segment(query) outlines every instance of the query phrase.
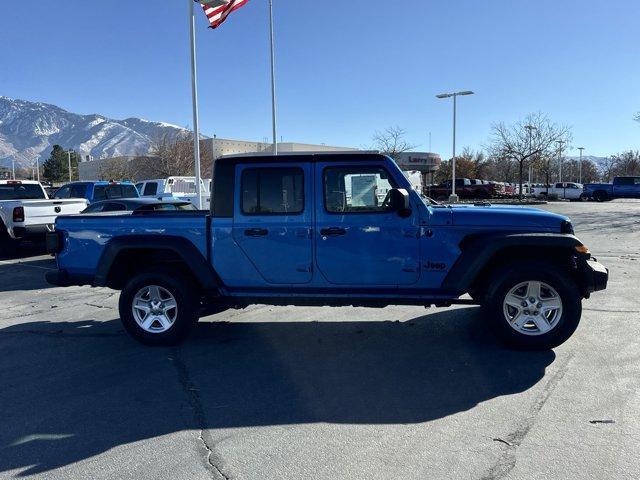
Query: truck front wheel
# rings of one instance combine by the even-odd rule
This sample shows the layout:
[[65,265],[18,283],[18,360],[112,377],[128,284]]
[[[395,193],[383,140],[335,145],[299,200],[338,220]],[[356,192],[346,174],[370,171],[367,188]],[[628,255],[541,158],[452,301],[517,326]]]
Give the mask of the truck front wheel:
[[515,262],[502,268],[493,275],[497,280],[490,288],[484,299],[484,308],[485,318],[494,333],[509,346],[513,348],[531,350],[545,350],[553,348],[565,342],[575,331],[579,323],[581,315],[581,296],[576,284],[566,271],[553,264],[542,262]]
[[155,268],[139,274],[132,278],[121,292],[119,303],[120,318],[126,331],[133,337],[140,342],[147,345],[173,345],[182,342],[198,319],[197,313],[199,304],[195,286],[188,278],[176,271],[160,268]]

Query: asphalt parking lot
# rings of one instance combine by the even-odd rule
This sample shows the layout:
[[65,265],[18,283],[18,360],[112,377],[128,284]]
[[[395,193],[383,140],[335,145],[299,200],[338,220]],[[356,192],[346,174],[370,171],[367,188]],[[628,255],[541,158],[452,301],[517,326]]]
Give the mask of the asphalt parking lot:
[[585,302],[582,323],[573,338],[552,352],[515,352],[504,349],[484,330],[478,307],[439,309],[389,307],[384,309],[255,307],[242,311],[231,311],[204,319],[186,345],[167,349],[142,347],[124,333],[117,316],[117,291],[79,287],[63,289],[49,287],[42,276],[55,262],[36,247],[23,251],[20,257],[0,260],[0,478],[111,479],[212,479],[391,479],[535,479],[637,479],[640,465],[640,201],[617,201],[606,203],[557,203],[542,207],[571,216],[578,236],[610,270],[609,288]]

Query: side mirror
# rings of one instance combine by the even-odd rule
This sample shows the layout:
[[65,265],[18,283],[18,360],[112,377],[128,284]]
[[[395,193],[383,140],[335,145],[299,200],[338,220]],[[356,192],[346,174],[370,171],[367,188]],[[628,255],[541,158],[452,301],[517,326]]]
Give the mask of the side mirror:
[[411,210],[410,205],[409,194],[406,189],[393,188],[388,192],[389,198],[389,206],[391,211],[397,212],[399,216],[405,218],[411,215]]

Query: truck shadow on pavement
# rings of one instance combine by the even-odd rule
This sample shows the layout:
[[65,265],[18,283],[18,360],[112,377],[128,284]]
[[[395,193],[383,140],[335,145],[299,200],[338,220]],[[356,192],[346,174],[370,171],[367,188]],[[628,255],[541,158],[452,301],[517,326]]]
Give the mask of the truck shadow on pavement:
[[20,257],[9,260],[0,260],[0,292],[40,290],[54,287],[46,282],[45,275],[47,271],[56,269],[55,259],[51,257],[43,258],[42,257],[22,259]]
[[0,242],[0,260],[7,260],[28,257],[46,254],[46,247],[44,242],[34,241],[26,241],[17,248],[7,248],[5,244]]
[[[349,321],[348,317],[330,322],[292,322],[246,323],[202,322],[188,342],[175,348],[148,348],[137,344],[122,331],[119,320],[65,323],[31,322],[0,329],[0,405],[0,472],[15,470],[21,476],[48,471],[81,461],[115,448],[185,430],[210,430],[257,426],[304,424],[319,422],[353,424],[406,424],[426,422],[465,411],[493,398],[525,391],[540,381],[555,358],[554,352],[519,352],[503,349],[484,329],[477,307],[437,312],[405,322],[383,321]],[[154,459],[140,459],[141,464]]]

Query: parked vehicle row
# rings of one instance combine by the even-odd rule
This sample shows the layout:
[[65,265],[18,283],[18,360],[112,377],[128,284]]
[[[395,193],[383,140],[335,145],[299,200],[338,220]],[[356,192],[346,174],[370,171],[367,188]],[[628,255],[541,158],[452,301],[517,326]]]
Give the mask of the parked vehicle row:
[[37,181],[21,180],[2,180],[0,184],[0,240],[3,250],[13,250],[22,240],[37,237],[42,238],[46,232],[53,231],[55,220],[58,215],[79,213],[87,207],[87,201],[81,198],[65,199],[50,199],[41,184]]
[[[550,185],[538,183],[534,184],[524,183],[522,187],[522,195],[531,196],[544,199],[551,198],[570,200],[586,200],[605,201],[620,198],[640,198],[640,177],[628,176],[626,177],[615,177],[612,183],[594,183],[585,185],[575,182],[559,182]],[[519,185],[509,183],[465,178],[457,178],[456,183],[456,194],[462,199],[477,199],[508,198],[517,196],[520,189]],[[446,200],[452,192],[451,180],[437,185],[426,186],[423,190],[424,194],[437,200]]]
[[[188,201],[197,206],[197,198],[195,177],[181,177],[173,176],[165,179],[152,179],[136,183],[136,187],[141,197],[153,198],[164,199],[162,198],[170,197]],[[209,209],[211,198],[209,185],[209,181],[201,180],[202,204],[203,209]]]
[[[214,199],[210,211],[145,212],[137,215],[94,214],[58,217],[55,232],[47,235],[48,248],[56,255],[58,270],[46,273],[47,281],[56,286],[84,285],[104,286],[120,290],[119,310],[124,327],[136,340],[153,345],[175,344],[183,339],[200,317],[229,308],[242,308],[254,304],[291,305],[350,305],[380,307],[393,304],[446,306],[456,303],[476,303],[484,306],[486,320],[494,332],[513,347],[545,349],[561,344],[574,332],[580,320],[582,299],[607,286],[608,270],[590,257],[588,249],[575,236],[569,218],[537,209],[500,206],[432,205],[424,202],[392,159],[378,153],[342,153],[220,157],[214,164]],[[388,184],[389,188],[381,202],[377,193]],[[459,298],[468,293],[472,300]]]
[[543,185],[532,187],[530,190],[531,195],[543,198],[553,197],[561,199],[574,200],[579,200],[582,198],[583,190],[583,185],[578,183],[568,182],[559,182],[551,186]]
[[625,177],[615,177],[612,183],[600,183],[586,184],[584,187],[584,198],[602,202],[618,198],[640,198],[640,176],[627,176]]
[[[504,198],[509,198],[515,195],[518,188],[516,185],[505,182],[501,182],[478,179],[456,178],[456,194],[462,199],[481,199]],[[447,200],[452,192],[452,185],[451,180],[439,184],[427,186],[423,189],[423,193],[428,196],[437,200]],[[528,188],[525,184],[522,189],[526,193]]]
[[66,184],[57,189],[54,195],[55,199],[84,198],[90,203],[104,200],[120,198],[138,198],[139,194],[134,184],[130,182],[84,181],[79,181]]
[[93,203],[80,213],[85,214],[93,214],[111,212],[127,212],[132,213],[150,211],[192,211],[197,209],[192,203],[183,200],[175,199],[166,199],[162,201],[152,198],[130,198],[128,199],[119,199],[105,200]]

